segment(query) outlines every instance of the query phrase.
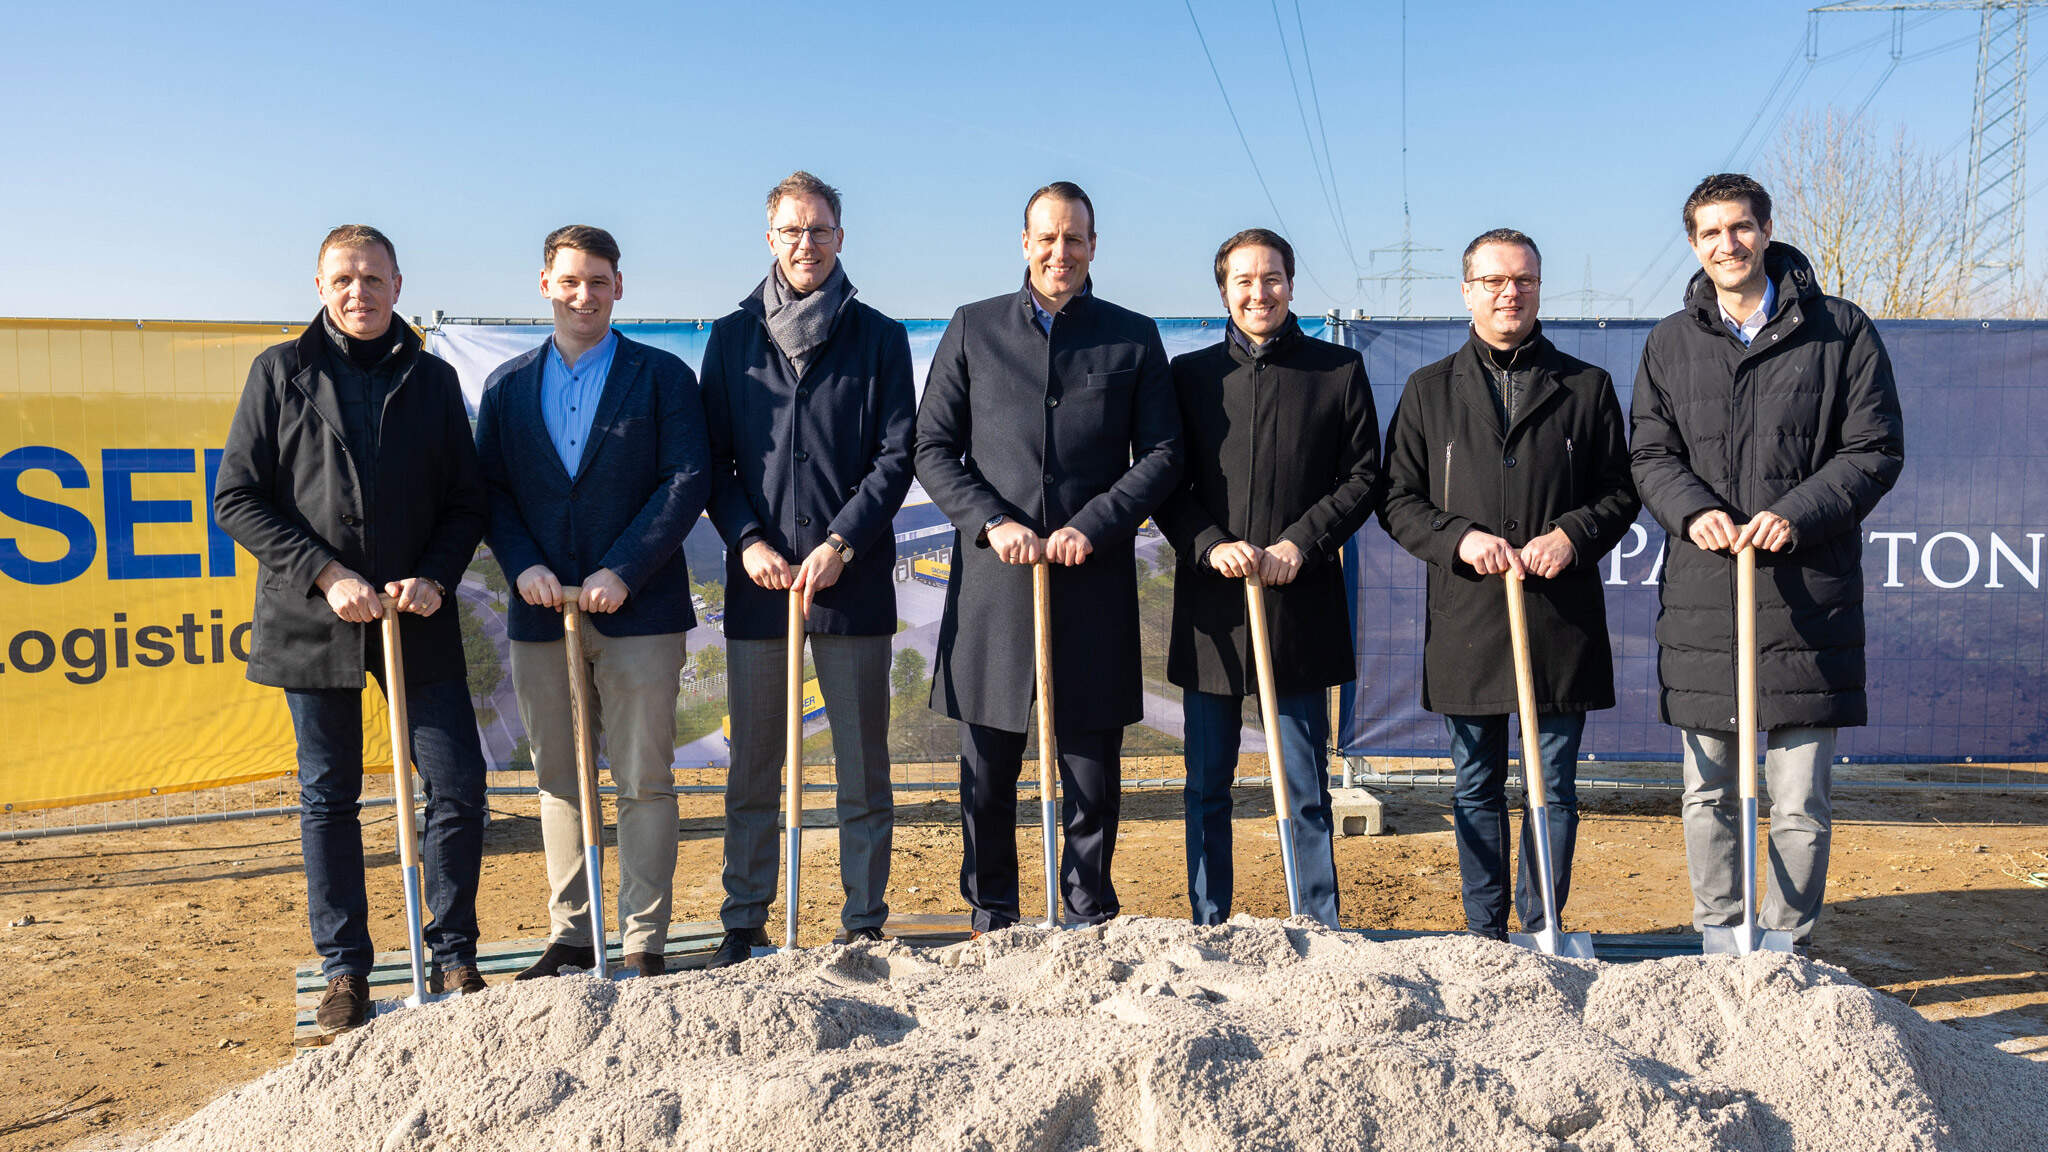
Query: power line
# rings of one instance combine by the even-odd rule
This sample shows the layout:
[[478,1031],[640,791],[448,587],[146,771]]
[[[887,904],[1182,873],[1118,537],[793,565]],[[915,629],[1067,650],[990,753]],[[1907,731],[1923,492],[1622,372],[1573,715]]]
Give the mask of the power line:
[[1335,181],[1333,169],[1326,180],[1324,159],[1318,157],[1315,137],[1309,125],[1307,109],[1302,99],[1284,26],[1278,6],[1278,0],[1271,0],[1271,7],[1286,64],[1293,96],[1317,178],[1318,185],[1332,218],[1338,240],[1342,246],[1355,274],[1359,271],[1345,221],[1341,217],[1330,190]]
[[[1313,104],[1318,133],[1321,138],[1323,155],[1330,174],[1330,180],[1340,220],[1347,220],[1341,194],[1341,184],[1335,175],[1334,164],[1327,136],[1326,123],[1322,111],[1309,48],[1309,44],[1300,10],[1300,0],[1294,0],[1294,12]],[[1355,273],[1356,269],[1355,253],[1351,249],[1347,222],[1345,226],[1347,254],[1351,256]]]
[[[1291,232],[1265,179],[1230,100],[1220,72],[1208,47],[1190,0],[1184,0],[1184,4],[1211,72],[1217,84],[1228,114],[1256,178],[1283,233]],[[1334,301],[1337,295],[1321,283],[1304,264],[1303,270],[1307,272],[1311,281]]]

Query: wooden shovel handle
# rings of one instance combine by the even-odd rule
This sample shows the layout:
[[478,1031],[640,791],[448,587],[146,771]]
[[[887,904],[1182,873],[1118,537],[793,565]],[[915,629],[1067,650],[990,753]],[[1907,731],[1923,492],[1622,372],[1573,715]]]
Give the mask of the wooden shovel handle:
[[1745,546],[1736,554],[1736,625],[1737,677],[1736,692],[1737,756],[1740,764],[1738,785],[1741,799],[1753,799],[1757,793],[1756,775],[1758,715],[1756,604],[1757,559],[1754,546]]
[[1540,754],[1540,731],[1534,691],[1532,662],[1526,615],[1523,575],[1511,569],[1503,574],[1519,715],[1521,726],[1521,757],[1528,803],[1531,808],[1548,807]]
[[560,608],[563,615],[565,652],[569,681],[583,842],[586,847],[600,845],[602,823],[594,744],[594,720],[590,698],[589,674],[584,647],[584,614],[580,608],[581,586],[563,586]]
[[1041,798],[1053,797],[1056,772],[1056,746],[1051,645],[1050,594],[1050,569],[1048,563],[1042,560],[1033,565],[1033,620],[1035,684],[1038,705],[1037,714]]
[[1262,725],[1266,739],[1269,774],[1277,817],[1283,820],[1291,819],[1292,815],[1285,779],[1285,762],[1280,730],[1270,636],[1262,583],[1258,574],[1245,577],[1244,583]]
[[414,820],[413,768],[409,736],[410,727],[405,688],[405,673],[396,598],[379,595],[382,611],[380,625],[385,671],[385,681],[398,831],[398,844],[401,868],[411,869],[419,863],[418,835]]
[[786,761],[785,798],[787,829],[793,831],[801,828],[803,776],[803,649],[806,625],[801,592],[793,588],[787,593],[788,607],[786,646]]

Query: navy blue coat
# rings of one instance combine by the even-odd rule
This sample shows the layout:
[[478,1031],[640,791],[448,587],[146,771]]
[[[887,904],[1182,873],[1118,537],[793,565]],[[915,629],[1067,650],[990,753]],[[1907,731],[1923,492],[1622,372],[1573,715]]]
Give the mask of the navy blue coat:
[[892,635],[896,630],[894,519],[909,489],[915,393],[905,326],[850,297],[843,303],[827,338],[801,377],[769,336],[759,287],[736,311],[714,322],[703,363],[704,395],[712,454],[711,518],[727,546],[724,634],[733,639],[780,639],[787,631],[787,593],[760,588],[745,574],[741,554],[755,541],[765,541],[797,565],[834,532],[852,546],[856,556],[837,581],[815,597],[806,630],[835,635]]
[[264,350],[254,361],[228,435],[213,498],[215,520],[261,565],[247,678],[292,690],[361,689],[378,628],[338,618],[313,582],[328,561],[338,561],[377,587],[409,577],[431,577],[449,590],[444,606],[430,616],[400,615],[407,684],[416,687],[466,676],[455,592],[482,533],[485,501],[457,375],[451,365],[424,351],[419,335],[400,325],[395,381],[380,411],[379,449],[373,462],[356,460],[343,436],[344,422],[331,361],[336,355],[317,316],[299,337]]
[[1030,567],[1003,563],[988,549],[981,528],[994,514],[1006,514],[1043,536],[1069,525],[1088,538],[1094,550],[1080,566],[1050,566],[1055,715],[1061,728],[1088,730],[1136,724],[1143,716],[1134,545],[1136,530],[1176,485],[1180,472],[1180,416],[1160,336],[1153,320],[1090,295],[1076,296],[1056,315],[1050,335],[1037,326],[1029,287],[962,307],[953,315],[934,357],[919,413],[916,458],[920,482],[958,531],[938,646],[931,706],[949,717],[1013,732],[1025,731],[1035,691],[1032,629],[1033,579]]
[[[479,410],[475,441],[491,503],[485,538],[509,583],[534,564],[546,565],[564,585],[579,584],[600,568],[610,568],[630,590],[624,605],[613,613],[589,613],[590,624],[609,637],[680,633],[694,626],[688,570],[680,545],[702,511],[708,490],[705,423],[695,376],[677,356],[620,336],[588,440],[573,478],[564,467],[542,417],[541,380],[548,342],[503,364],[488,379]],[[515,642],[549,642],[563,637],[561,612],[527,604],[513,593],[507,631]]]

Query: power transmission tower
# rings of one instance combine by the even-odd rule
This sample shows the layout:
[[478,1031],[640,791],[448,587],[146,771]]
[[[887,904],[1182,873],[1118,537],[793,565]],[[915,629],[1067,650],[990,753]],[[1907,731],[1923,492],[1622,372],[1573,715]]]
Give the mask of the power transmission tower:
[[1621,302],[1624,309],[1618,314],[1623,316],[1634,315],[1633,299],[1624,295],[1597,291],[1594,286],[1590,255],[1585,262],[1583,287],[1577,291],[1561,293],[1556,297],[1559,301],[1577,301],[1579,305],[1578,315],[1588,317],[1599,315],[1596,305],[1602,302]]
[[[1810,29],[1820,13],[1856,12],[1961,11],[1980,12],[1979,53],[1971,124],[1965,241],[1967,265],[1963,272],[1965,286],[1981,305],[1993,305],[2016,296],[2025,267],[2027,12],[2032,0],[1926,0],[1903,2],[1853,0],[1810,8]],[[1893,56],[1896,65],[1898,50],[1896,31]]]
[[1371,250],[1368,261],[1374,261],[1379,254],[1398,253],[1402,261],[1392,272],[1373,276],[1359,277],[1358,282],[1395,282],[1399,284],[1399,315],[1404,317],[1412,314],[1412,286],[1415,281],[1452,279],[1445,274],[1422,271],[1415,266],[1413,256],[1418,253],[1440,252],[1440,248],[1417,246],[1412,242],[1412,221],[1404,205],[1402,239],[1400,244]]

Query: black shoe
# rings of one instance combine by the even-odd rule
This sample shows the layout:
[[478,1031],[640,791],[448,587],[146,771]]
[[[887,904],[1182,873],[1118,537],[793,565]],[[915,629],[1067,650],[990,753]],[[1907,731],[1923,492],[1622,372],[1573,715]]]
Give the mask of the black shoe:
[[332,978],[315,1011],[315,1020],[324,1035],[330,1036],[361,1026],[367,1018],[369,1001],[368,983],[364,976],[353,974],[343,974]]
[[564,968],[575,968],[588,971],[595,968],[596,963],[594,949],[589,946],[576,946],[556,941],[550,943],[535,963],[514,977],[515,982],[560,975]]
[[706,965],[706,969],[716,969],[734,966],[752,958],[752,949],[757,946],[767,946],[769,941],[764,928],[758,927],[750,929],[732,929],[726,931],[721,942]]
[[622,961],[623,967],[642,977],[657,977],[665,974],[665,959],[663,953],[635,952],[624,956]]
[[853,929],[847,933],[847,944],[862,942],[881,942],[886,939],[881,928],[872,926]]
[[449,970],[436,970],[430,975],[429,991],[436,994],[454,993],[466,996],[484,991],[487,986],[477,965],[459,965]]

